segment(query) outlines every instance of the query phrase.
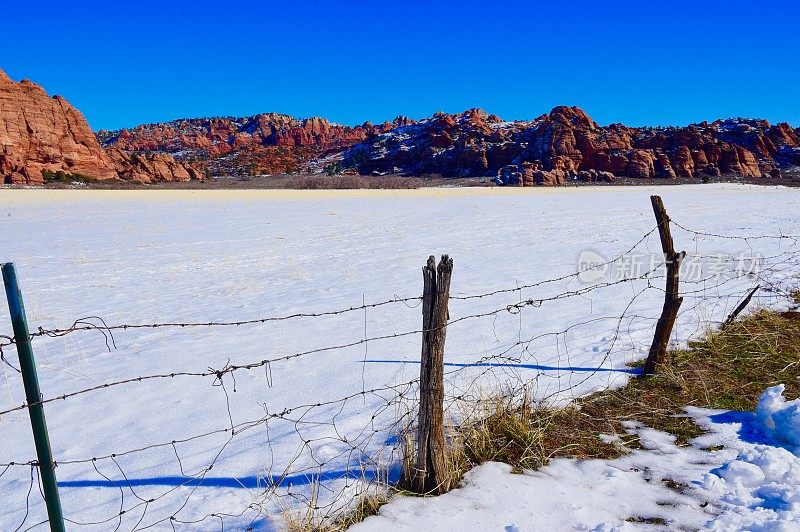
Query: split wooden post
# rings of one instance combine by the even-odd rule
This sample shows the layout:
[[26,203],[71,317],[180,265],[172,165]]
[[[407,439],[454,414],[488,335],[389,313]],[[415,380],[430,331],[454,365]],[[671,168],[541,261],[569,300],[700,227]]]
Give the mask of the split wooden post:
[[413,489],[419,493],[442,493],[449,490],[449,481],[447,471],[445,453],[444,416],[444,351],[447,322],[449,318],[448,307],[453,260],[443,254],[437,268],[434,256],[430,256],[423,270],[424,287],[422,304],[423,326],[420,379],[420,401],[416,448],[417,456],[412,478]]
[[2,264],[2,273],[14,334],[14,341],[17,349],[35,445],[45,501],[48,515],[51,532],[64,532],[65,528],[48,434],[46,424],[41,395],[25,311],[13,263]]
[[660,196],[652,195],[651,201],[659,232],[661,243],[666,265],[666,275],[665,298],[661,315],[657,323],[649,354],[645,364],[643,374],[647,376],[655,374],[658,368],[665,362],[669,338],[671,334],[683,298],[679,296],[679,276],[681,262],[685,256],[685,252],[675,252],[669,224],[670,220]]

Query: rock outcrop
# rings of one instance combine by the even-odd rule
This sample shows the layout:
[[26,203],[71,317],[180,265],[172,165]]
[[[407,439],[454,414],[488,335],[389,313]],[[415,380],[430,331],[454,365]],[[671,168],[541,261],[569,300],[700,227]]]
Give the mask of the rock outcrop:
[[98,179],[109,179],[118,177],[113,163],[100,145],[82,115],[60,96],[50,97],[42,87],[28,80],[16,83],[0,70],[0,173],[6,182],[33,184],[44,183],[43,171],[62,171],[72,174],[82,174]]
[[15,83],[0,69],[0,182],[15,184],[41,185],[54,174],[99,180],[124,178],[147,182],[154,180],[185,180],[205,177],[201,167],[176,162],[171,156],[161,154],[133,155],[121,151],[109,152],[103,149],[81,113],[60,96],[50,97],[42,87],[28,80]]
[[177,120],[165,123],[149,124],[116,131],[99,131],[98,136],[104,146],[133,152],[154,151],[174,154],[177,158],[205,159],[213,174],[271,174],[302,170],[309,161],[331,153],[340,152],[351,146],[397,127],[414,123],[410,119],[400,116],[393,121],[374,125],[370,122],[353,127],[334,124],[323,118],[316,117],[300,119],[278,113],[267,113],[241,118],[230,117]]
[[492,176],[498,184],[527,186],[531,184],[558,185],[569,179],[588,181],[612,181],[618,177],[673,179],[679,177],[730,174],[747,177],[778,176],[781,167],[800,165],[800,135],[786,123],[772,125],[763,120],[733,119],[668,128],[633,128],[618,124],[601,127],[579,108],[561,106],[531,121],[506,122],[479,109],[472,109],[457,115],[440,113],[414,124],[402,125],[350,148],[345,155],[345,163],[357,167],[359,172],[377,174],[399,172],[415,175],[440,174],[445,177]]
[[176,161],[171,155],[162,153],[140,153],[128,152],[114,148],[106,150],[115,166],[121,179],[149,183],[155,181],[181,181],[200,180],[205,178],[205,172],[201,165]]

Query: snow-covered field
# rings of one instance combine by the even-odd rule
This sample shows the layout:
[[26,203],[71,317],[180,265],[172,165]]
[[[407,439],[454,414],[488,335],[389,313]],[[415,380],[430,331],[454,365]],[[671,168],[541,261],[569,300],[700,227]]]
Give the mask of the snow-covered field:
[[[244,320],[343,309],[421,294],[421,268],[430,254],[450,253],[455,262],[451,295],[460,297],[522,287],[577,272],[579,256],[610,258],[626,252],[655,226],[648,195],[660,194],[673,220],[688,228],[728,236],[797,234],[800,220],[800,190],[727,185],[537,189],[430,189],[415,191],[84,191],[0,190],[0,261],[15,262],[32,330],[68,327],[82,317],[101,317],[107,325]],[[115,330],[109,339],[97,330],[33,339],[44,398],[143,375],[206,371],[294,355],[300,356],[226,374],[222,377],[176,377],[133,382],[48,403],[45,409],[68,528],[215,530],[277,528],[282,510],[302,507],[311,495],[324,512],[347,502],[378,469],[394,472],[397,422],[413,404],[413,386],[386,389],[418,378],[421,311],[413,300],[337,314],[237,326]],[[620,273],[644,274],[661,251],[658,235],[653,233],[591,285],[575,277],[479,298],[451,300],[446,352],[448,397],[482,395],[525,383],[537,397],[555,401],[622,383],[631,374],[624,364],[645,355],[663,299],[663,278],[618,283]],[[766,281],[784,284],[800,269],[793,238],[730,239],[696,235],[673,227],[676,247],[698,257],[699,271],[686,271],[686,300],[674,335],[677,343],[723,319],[756,281],[749,259],[764,256]],[[29,466],[0,467],[0,530],[26,529],[47,517]],[[0,415],[0,464],[36,459],[26,411]],[[6,346],[0,372],[0,412],[25,402],[14,349]],[[583,527],[612,522],[623,510],[587,515]],[[779,293],[762,291],[755,305],[780,303]],[[503,477],[502,469],[489,464],[472,474]],[[0,334],[12,335],[6,311],[0,312]],[[499,518],[493,525],[525,527],[526,523]],[[397,389],[409,395],[397,401]]]

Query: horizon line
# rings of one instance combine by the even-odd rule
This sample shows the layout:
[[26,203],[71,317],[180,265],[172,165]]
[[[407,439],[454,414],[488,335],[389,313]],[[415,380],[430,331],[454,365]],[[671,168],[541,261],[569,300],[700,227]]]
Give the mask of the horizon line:
[[[478,109],[490,115],[498,116],[504,122],[531,122],[544,115],[549,115],[556,107],[576,107],[580,109],[602,128],[617,124],[632,128],[642,129],[646,128],[653,129],[685,128],[702,124],[712,124],[716,122],[731,120],[765,121],[774,126],[785,123],[794,129],[800,129],[800,120],[795,124],[788,120],[771,121],[767,118],[755,116],[728,116],[685,123],[631,125],[620,121],[601,123],[593,118],[591,113],[587,112],[585,108],[579,105],[558,105],[553,107],[548,111],[526,119],[517,118],[513,119],[506,119],[481,107],[471,107],[458,112],[448,112],[440,109],[421,117],[400,113],[389,119],[379,120],[366,120],[356,123],[347,123],[330,119],[324,115],[308,115],[302,116],[276,111],[269,111],[238,115],[234,114],[215,114],[192,116],[180,116],[163,120],[142,122],[132,125],[113,128],[95,128],[89,125],[94,133],[105,132],[117,132],[123,130],[130,130],[143,126],[149,126],[184,121],[222,119],[246,119],[269,114],[285,116],[301,121],[318,118],[327,120],[331,125],[353,128],[360,127],[367,123],[375,125],[391,122],[398,118],[408,118],[417,122],[432,118],[438,113],[444,113],[450,115],[459,115],[474,109]],[[61,96],[54,93],[52,97]],[[65,96],[68,102],[75,107]]]
[[630,124],[618,120],[604,123],[595,120],[585,107],[578,105],[559,104],[551,107],[549,111],[537,114],[529,118],[518,118],[506,119],[496,113],[489,112],[485,107],[480,105],[466,108],[460,111],[448,112],[440,108],[422,116],[417,113],[406,114],[401,112],[395,114],[390,118],[379,120],[368,119],[356,122],[333,120],[322,114],[298,115],[276,111],[270,111],[240,114],[212,114],[189,116],[184,115],[160,120],[143,121],[130,125],[125,125],[114,127],[94,127],[86,116],[84,108],[79,108],[69,97],[56,93],[52,94],[40,83],[26,76],[17,81],[12,78],[4,68],[0,67],[0,73],[4,75],[14,83],[19,84],[26,81],[34,84],[41,88],[52,98],[60,97],[64,99],[84,116],[92,131],[96,134],[100,132],[114,132],[133,129],[137,127],[162,124],[187,120],[230,119],[242,119],[254,117],[266,114],[274,114],[291,117],[296,120],[306,120],[316,118],[322,118],[328,120],[330,124],[353,128],[361,126],[369,122],[374,125],[389,122],[401,117],[409,118],[417,122],[431,118],[440,112],[451,115],[457,115],[462,114],[472,109],[479,109],[490,115],[498,116],[505,122],[530,122],[544,115],[549,115],[556,107],[576,107],[582,110],[591,119],[602,127],[618,124],[633,128],[649,128],[656,129],[683,128],[704,123],[710,124],[718,121],[733,120],[762,120],[774,125],[785,123],[794,129],[800,128],[800,121],[793,123],[788,120],[780,120],[772,121],[765,117],[737,115],[721,116],[711,119],[707,118],[690,122],[653,124],[641,122]]

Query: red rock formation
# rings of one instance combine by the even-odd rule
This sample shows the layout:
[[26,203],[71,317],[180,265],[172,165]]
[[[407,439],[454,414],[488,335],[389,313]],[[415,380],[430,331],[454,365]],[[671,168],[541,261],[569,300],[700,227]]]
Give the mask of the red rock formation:
[[[499,181],[522,185],[563,183],[566,179],[612,180],[617,176],[672,179],[724,173],[752,177],[771,175],[783,167],[800,164],[800,133],[786,124],[771,125],[763,120],[734,119],[669,128],[633,128],[618,124],[601,127],[579,108],[561,106],[533,120],[506,122],[477,108],[458,114],[438,113],[418,123],[403,116],[376,126],[369,122],[353,127],[334,124],[323,118],[296,119],[287,115],[270,113],[241,118],[214,118],[181,120],[98,134],[109,155],[104,157],[93,144],[88,155],[73,155],[79,148],[67,149],[71,156],[57,155],[55,164],[42,155],[31,158],[10,154],[0,157],[0,173],[15,182],[35,182],[41,180],[42,159],[59,168],[100,164],[100,173],[116,172],[121,178],[145,181],[156,179],[185,180],[204,176],[204,170],[185,161],[205,161],[211,174],[269,174],[301,171],[318,165],[314,159],[344,152],[345,164],[367,174],[382,173],[439,174],[448,177],[473,176],[498,176]],[[183,163],[170,160],[165,153],[175,154]]]
[[691,177],[695,175],[695,166],[690,149],[685,145],[680,145],[675,151],[673,158],[673,166],[676,176],[681,177]]
[[[631,128],[617,123],[602,128],[579,108],[561,106],[531,121],[504,122],[479,110],[470,110],[459,115],[437,114],[414,125],[400,126],[388,133],[379,135],[351,148],[345,155],[345,162],[355,166],[363,173],[403,172],[416,175],[437,173],[446,176],[497,176],[498,183],[519,184],[533,183],[556,184],[566,179],[596,180],[598,174],[579,174],[583,171],[605,172],[603,180],[609,175],[639,178],[658,178],[695,177],[701,173],[716,175],[724,173],[750,177],[760,177],[784,166],[800,165],[800,135],[787,124],[771,125],[763,120],[721,120],[710,124],[705,122],[680,128]],[[540,166],[529,177],[523,170],[524,163],[535,163]]]
[[118,177],[113,164],[100,145],[82,115],[61,97],[49,97],[42,87],[28,80],[15,83],[0,69],[0,173],[7,182],[30,184],[43,184],[42,171],[62,171],[72,174],[82,174],[98,179],[108,179]]
[[60,172],[65,176],[80,176],[101,180],[123,177],[149,182],[150,180],[199,178],[205,176],[198,168],[177,163],[171,156],[132,157],[122,152],[108,153],[103,149],[81,113],[60,96],[49,97],[42,87],[28,80],[15,83],[0,69],[0,181],[15,184],[39,185],[45,183],[45,176]]
[[655,172],[655,156],[653,152],[649,150],[639,149],[634,149],[631,154],[624,175],[636,178],[648,178],[654,176]]
[[[334,124],[323,118],[296,119],[290,116],[276,113],[267,113],[241,118],[184,119],[161,124],[150,124],[117,131],[102,131],[97,134],[104,146],[133,152],[154,151],[173,153],[181,157],[201,158],[207,161],[212,171],[217,174],[228,173],[246,174],[255,172],[274,173],[283,169],[300,168],[310,158],[309,153],[315,149],[320,153],[332,150],[342,150],[393,128],[414,123],[410,119],[400,116],[393,121],[375,125],[369,122],[353,127]],[[233,167],[226,158],[238,160],[238,167]],[[284,147],[290,150],[276,150],[262,149],[271,147]]]
[[247,147],[233,151],[225,157],[211,162],[214,172],[221,175],[264,175],[287,174],[303,172],[316,157],[327,154],[311,147],[273,146],[255,146],[247,146]]
[[655,157],[654,174],[656,177],[672,179],[676,178],[676,173],[673,168],[669,158],[667,154],[662,152],[656,152]]
[[135,153],[127,152],[111,147],[107,152],[114,163],[120,178],[145,183],[149,183],[153,181],[179,181],[200,180],[205,178],[204,169],[199,165],[177,162],[171,155],[160,153]]

